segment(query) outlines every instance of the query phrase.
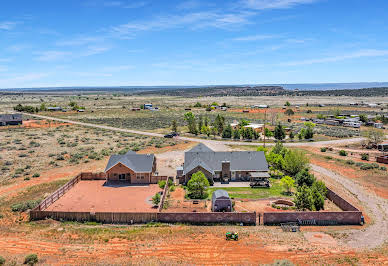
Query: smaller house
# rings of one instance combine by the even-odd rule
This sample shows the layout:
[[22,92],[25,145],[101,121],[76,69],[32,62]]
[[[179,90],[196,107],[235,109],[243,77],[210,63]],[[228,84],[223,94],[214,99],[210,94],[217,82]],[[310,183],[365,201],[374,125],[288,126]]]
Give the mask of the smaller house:
[[246,126],[243,127],[246,128],[251,128],[255,131],[257,132],[261,132],[263,130],[264,124],[259,124],[251,123]]
[[112,155],[109,160],[105,170],[107,177],[107,181],[126,181],[133,184],[150,184],[153,176],[156,170],[156,160],[154,154],[138,154],[133,151],[129,151],[123,155]]
[[149,103],[147,104],[142,105],[144,106],[144,109],[148,110],[153,108],[153,105]]
[[18,125],[22,124],[22,114],[0,114],[0,126],[14,125]]
[[378,150],[382,152],[388,152],[388,142],[383,143],[378,145]]
[[217,190],[213,192],[212,197],[212,211],[215,212],[231,212],[232,210],[232,202],[229,196],[227,191],[223,190]]
[[53,107],[47,107],[47,110],[50,111],[62,111],[62,108],[60,107],[55,107],[57,106]]
[[375,128],[382,129],[383,127],[383,123],[374,123],[373,125]]

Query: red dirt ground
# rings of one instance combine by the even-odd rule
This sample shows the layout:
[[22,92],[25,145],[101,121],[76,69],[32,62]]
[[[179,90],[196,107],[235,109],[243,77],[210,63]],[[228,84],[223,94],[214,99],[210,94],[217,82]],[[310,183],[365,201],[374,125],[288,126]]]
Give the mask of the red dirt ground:
[[72,125],[68,123],[63,123],[52,121],[49,122],[45,120],[29,120],[27,121],[23,121],[23,125],[24,127],[33,128],[52,128],[60,126]]
[[137,186],[131,185],[127,186],[117,185],[105,185],[105,180],[95,180],[91,181],[82,181],[78,183],[63,196],[58,200],[48,207],[48,211],[91,212],[157,212],[157,208],[154,208],[150,200],[156,193],[161,191],[158,185],[153,184],[149,185],[141,185]]
[[179,187],[177,187],[175,191],[171,192],[170,191],[170,196],[168,200],[169,208],[165,211],[170,212],[210,212],[211,210],[211,202],[209,201],[202,201],[204,200],[199,201],[199,204],[193,204],[193,201],[187,200],[183,197],[185,197],[185,192],[183,188]]

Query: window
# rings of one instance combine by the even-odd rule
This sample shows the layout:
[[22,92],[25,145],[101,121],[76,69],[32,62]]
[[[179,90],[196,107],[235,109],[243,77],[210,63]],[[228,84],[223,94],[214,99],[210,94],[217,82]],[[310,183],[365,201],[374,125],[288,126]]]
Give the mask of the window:
[[125,174],[119,174],[119,180],[125,180]]

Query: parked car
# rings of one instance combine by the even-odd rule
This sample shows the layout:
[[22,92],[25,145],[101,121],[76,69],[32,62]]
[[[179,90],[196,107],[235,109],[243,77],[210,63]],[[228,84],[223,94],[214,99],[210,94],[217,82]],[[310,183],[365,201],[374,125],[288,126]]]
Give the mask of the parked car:
[[164,134],[164,138],[173,138],[174,136],[174,135],[170,133],[165,135]]

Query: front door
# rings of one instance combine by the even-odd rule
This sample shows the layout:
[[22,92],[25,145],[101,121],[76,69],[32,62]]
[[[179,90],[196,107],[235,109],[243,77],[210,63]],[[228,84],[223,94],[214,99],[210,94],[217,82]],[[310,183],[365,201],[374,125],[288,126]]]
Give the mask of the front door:
[[120,181],[125,180],[125,174],[119,174],[119,180],[122,180]]

